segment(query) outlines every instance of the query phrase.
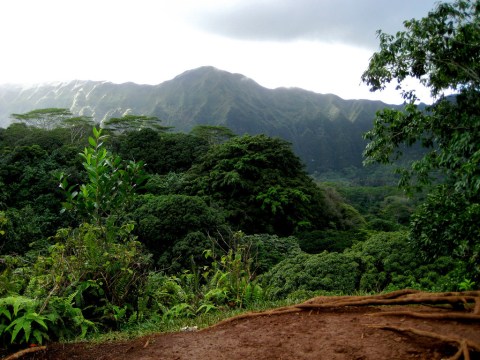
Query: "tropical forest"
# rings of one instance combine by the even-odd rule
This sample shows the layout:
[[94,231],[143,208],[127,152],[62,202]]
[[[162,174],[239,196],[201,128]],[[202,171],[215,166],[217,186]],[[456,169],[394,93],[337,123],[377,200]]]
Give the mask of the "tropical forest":
[[[403,105],[344,103],[329,97],[320,107],[337,105],[346,116],[334,120],[316,110],[299,121],[292,98],[315,103],[312,94],[283,90],[270,100],[268,114],[258,115],[253,107],[237,105],[227,112],[218,104],[205,105],[197,112],[189,102],[182,102],[184,123],[172,121],[174,115],[158,105],[151,112],[133,111],[86,113],[58,101],[8,114],[9,121],[0,131],[0,357],[49,344],[137,338],[152,333],[204,328],[236,315],[295,305],[319,296],[371,296],[407,290],[424,294],[464,294],[463,308],[477,325],[480,312],[480,182],[480,2],[470,0],[439,3],[425,18],[405,21],[404,29],[392,35],[378,31],[379,50],[373,54],[361,80],[375,92],[393,84],[404,99]],[[412,78],[429,89],[433,101],[427,104],[418,100],[415,90],[403,85]],[[209,68],[188,76],[212,79],[216,87],[225,75]],[[479,355],[478,343],[466,342],[462,351]],[[277,112],[282,112],[281,124],[274,121]],[[315,134],[320,127],[328,136]]]

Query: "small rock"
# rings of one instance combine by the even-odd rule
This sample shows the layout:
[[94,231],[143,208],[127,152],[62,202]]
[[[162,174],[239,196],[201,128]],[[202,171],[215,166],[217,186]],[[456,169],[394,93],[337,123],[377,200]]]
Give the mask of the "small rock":
[[196,326],[188,327],[188,326],[186,327],[182,327],[180,330],[180,331],[185,332],[193,332],[198,330],[198,327]]

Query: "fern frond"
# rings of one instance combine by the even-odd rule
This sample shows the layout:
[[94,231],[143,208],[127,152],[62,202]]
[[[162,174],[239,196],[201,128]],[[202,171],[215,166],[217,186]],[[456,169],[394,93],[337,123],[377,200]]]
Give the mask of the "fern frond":
[[6,317],[10,322],[12,318],[12,315],[9,310],[5,307],[0,307],[0,319],[2,315]]
[[50,338],[47,333],[44,332],[37,329],[34,329],[32,333],[32,334],[35,339],[37,344],[42,344],[44,339],[50,340]]

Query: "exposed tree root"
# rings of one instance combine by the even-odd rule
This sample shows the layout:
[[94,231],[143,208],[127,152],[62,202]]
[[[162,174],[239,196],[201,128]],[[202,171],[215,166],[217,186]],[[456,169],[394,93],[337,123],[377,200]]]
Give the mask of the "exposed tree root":
[[266,311],[258,312],[251,312],[238,315],[221,321],[206,328],[201,329],[198,331],[203,331],[207,330],[223,325],[239,320],[259,317],[261,316],[265,316],[278,315],[297,312],[302,311],[294,306],[287,306],[289,307],[284,307]]
[[333,302],[323,303],[324,304],[306,303],[296,305],[296,307],[303,310],[310,309],[316,309],[346,306],[361,306],[384,305],[400,305],[423,304],[441,304],[464,305],[468,303],[476,303],[477,298],[473,296],[445,296],[434,294],[423,293],[423,296],[408,296],[401,298],[388,299],[364,298]]
[[404,289],[385,294],[381,294],[368,296],[338,296],[333,301],[331,300],[324,304],[314,304],[316,302],[321,301],[325,298],[322,296],[313,298],[301,304],[288,306],[261,312],[253,312],[241,314],[221,321],[209,327],[199,330],[202,331],[243,319],[252,318],[263,316],[281,315],[282,314],[302,311],[311,309],[308,305],[313,305],[313,309],[316,309],[318,305],[324,305],[329,308],[340,306],[338,307],[349,305],[353,302],[364,300],[371,301],[371,300],[392,299],[402,296],[419,293],[421,291],[409,289]]
[[480,352],[480,344],[466,339],[442,335],[431,332],[426,331],[412,328],[405,328],[390,326],[376,325],[372,325],[369,327],[393,331],[407,333],[411,333],[417,335],[431,338],[436,339],[449,344],[453,344],[457,345],[459,349],[455,355],[447,360],[456,360],[460,359],[463,354],[465,360],[470,360],[470,349],[475,351]]
[[420,292],[417,294],[427,294],[443,296],[468,296],[479,297],[480,299],[480,291],[464,291],[462,292],[452,292],[432,293]]
[[[322,296],[311,299],[303,303],[262,312],[257,312],[242,314],[222,321],[204,330],[219,326],[239,320],[265,316],[278,315],[297,312],[325,309],[332,309],[350,306],[407,305],[434,305],[440,311],[436,313],[408,311],[384,311],[368,315],[373,316],[406,316],[434,320],[450,320],[468,322],[480,322],[480,291],[458,292],[429,293],[408,289],[384,294],[369,296],[340,296],[325,302],[326,298]],[[458,352],[448,360],[457,360],[461,359],[470,360],[470,350],[480,352],[480,344],[466,339],[438,334],[412,328],[404,328],[392,326],[374,325],[370,327],[401,332],[407,332],[418,335],[433,338],[458,347]],[[452,311],[446,308],[439,308],[438,305],[450,305],[456,310],[460,309],[465,311]]]
[[467,343],[465,342],[467,341],[462,341],[460,346],[456,354],[448,360],[458,360],[461,358],[462,354],[465,360],[470,360],[470,355]]
[[452,312],[444,313],[427,313],[407,311],[390,311],[386,312],[381,312],[369,314],[367,315],[372,316],[407,316],[416,318],[420,318],[434,320],[452,320],[468,322],[480,322],[480,315],[465,313]]
[[36,347],[33,347],[22,350],[10,355],[3,360],[11,360],[18,359],[22,357],[27,354],[40,351],[46,350],[46,346],[40,346]]
[[[313,298],[303,303],[261,312],[254,312],[242,314],[229,318],[202,330],[204,330],[223,325],[238,320],[263,316],[277,315],[301,311],[351,306],[399,305],[428,304],[439,305],[443,304],[460,305],[464,306],[470,303],[474,303],[475,307],[474,314],[477,314],[477,307],[480,311],[480,291],[457,292],[431,293],[422,292],[418,290],[408,289],[405,289],[383,294],[364,296],[341,296],[324,303],[318,303],[326,298],[322,296]],[[477,321],[477,316],[473,315],[467,316],[456,314],[460,315],[457,320],[471,319],[471,321]],[[449,317],[446,315],[445,320]]]
[[[392,299],[397,298],[402,296],[411,295],[422,293],[423,294],[420,290],[410,289],[403,289],[384,294],[371,295],[363,296],[341,296],[335,297],[335,300],[331,300],[327,303],[336,303],[346,301],[350,301],[364,299]],[[318,296],[320,297],[315,297],[304,302],[303,304],[311,304],[316,303],[324,299],[324,296]]]

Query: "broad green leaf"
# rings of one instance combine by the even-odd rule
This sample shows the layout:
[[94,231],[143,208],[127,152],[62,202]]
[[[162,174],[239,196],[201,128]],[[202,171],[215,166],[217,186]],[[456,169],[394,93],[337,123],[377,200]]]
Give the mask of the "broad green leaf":
[[91,137],[89,137],[88,140],[90,145],[94,147],[97,145],[95,139],[94,139]]

